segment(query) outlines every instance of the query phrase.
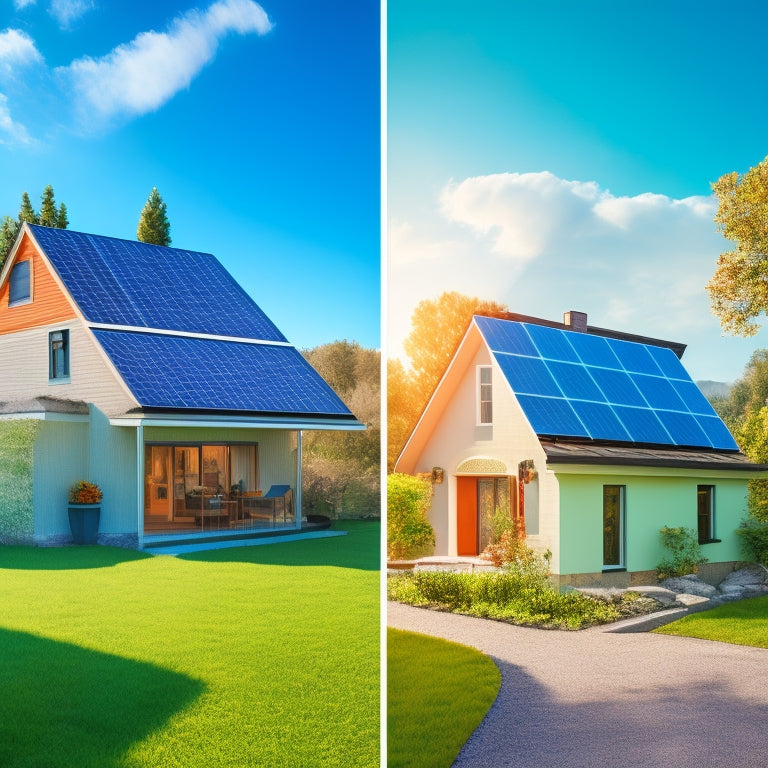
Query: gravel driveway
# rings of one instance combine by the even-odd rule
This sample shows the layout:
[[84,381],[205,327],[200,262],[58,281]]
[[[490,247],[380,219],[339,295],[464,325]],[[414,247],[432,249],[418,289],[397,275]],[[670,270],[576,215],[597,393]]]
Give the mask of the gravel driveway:
[[467,742],[453,765],[459,768],[613,768],[763,768],[768,765],[768,650],[644,633],[611,633],[603,627],[574,632],[540,630],[388,603],[388,625],[471,645],[493,658],[503,675],[500,693],[484,720]]

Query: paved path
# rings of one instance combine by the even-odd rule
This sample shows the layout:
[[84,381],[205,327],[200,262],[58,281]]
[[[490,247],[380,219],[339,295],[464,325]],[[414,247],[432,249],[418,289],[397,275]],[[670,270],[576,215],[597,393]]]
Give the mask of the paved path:
[[765,768],[768,764],[768,650],[644,633],[610,633],[601,628],[572,632],[539,630],[388,603],[389,626],[437,636],[475,647],[493,658],[503,674],[499,696],[454,763],[457,768],[679,768]]

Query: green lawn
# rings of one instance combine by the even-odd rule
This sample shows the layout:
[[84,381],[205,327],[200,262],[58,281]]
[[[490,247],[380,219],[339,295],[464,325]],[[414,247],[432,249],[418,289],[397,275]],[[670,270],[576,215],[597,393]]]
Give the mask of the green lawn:
[[461,748],[483,718],[498,694],[501,682],[500,672],[491,659],[472,648],[419,634],[389,629],[387,653],[387,731],[387,768],[447,768],[452,764]]
[[656,633],[692,637],[764,648],[768,648],[768,596],[755,598],[728,603],[710,610],[692,614],[677,621],[654,630]]
[[344,522],[349,535],[342,537],[212,551],[177,558],[102,547],[43,549],[0,546],[0,765],[7,768],[82,768],[262,766],[377,766],[379,762],[379,524]]

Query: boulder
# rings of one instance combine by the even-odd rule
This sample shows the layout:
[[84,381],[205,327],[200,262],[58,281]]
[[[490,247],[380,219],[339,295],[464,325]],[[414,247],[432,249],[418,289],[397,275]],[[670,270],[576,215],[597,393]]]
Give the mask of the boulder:
[[752,564],[731,573],[720,583],[719,588],[723,590],[728,587],[736,586],[741,587],[760,587],[768,584],[768,571],[761,566]]
[[681,593],[677,595],[677,602],[686,606],[690,606],[709,602],[709,598],[700,595]]
[[681,577],[671,577],[662,581],[659,585],[678,594],[694,595],[710,599],[714,597],[718,594],[717,588],[704,582],[695,575],[688,575]]

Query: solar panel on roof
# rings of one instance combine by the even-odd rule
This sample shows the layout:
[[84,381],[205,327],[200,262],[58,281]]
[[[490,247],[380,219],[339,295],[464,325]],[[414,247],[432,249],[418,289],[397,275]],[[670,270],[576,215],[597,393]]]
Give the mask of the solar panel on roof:
[[540,435],[580,437],[602,440],[734,450],[738,447],[720,418],[692,380],[671,349],[525,323],[476,316],[475,321],[535,432]]
[[274,341],[285,341],[285,337],[224,268],[212,255],[179,249],[32,225],[32,232],[87,320],[94,323],[171,330]]
[[350,412],[329,386],[294,347],[244,343],[157,334],[107,330],[93,330],[96,338],[141,406],[157,408],[234,411],[289,414],[351,416]]

